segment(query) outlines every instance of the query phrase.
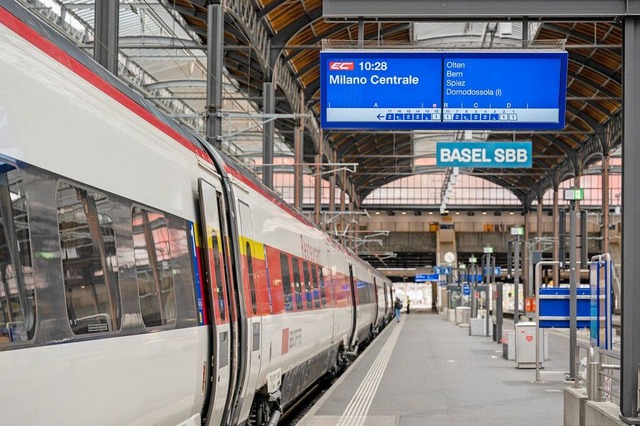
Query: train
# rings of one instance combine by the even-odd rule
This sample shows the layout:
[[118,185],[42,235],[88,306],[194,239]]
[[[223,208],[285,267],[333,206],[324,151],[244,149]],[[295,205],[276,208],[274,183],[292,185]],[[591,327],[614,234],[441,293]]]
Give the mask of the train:
[[297,398],[318,381],[337,373],[392,317],[393,283],[349,250],[341,246],[242,167],[160,112],[153,104],[94,62],[81,50],[14,1],[0,0],[0,218],[0,403],[3,424],[38,425],[274,425]]

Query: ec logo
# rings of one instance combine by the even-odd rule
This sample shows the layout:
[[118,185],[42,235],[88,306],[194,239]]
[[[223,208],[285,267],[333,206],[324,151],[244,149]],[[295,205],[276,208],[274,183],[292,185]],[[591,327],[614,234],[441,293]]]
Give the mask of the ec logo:
[[348,71],[354,70],[354,62],[330,62],[329,65],[329,69],[332,70],[337,71],[341,71],[350,70]]

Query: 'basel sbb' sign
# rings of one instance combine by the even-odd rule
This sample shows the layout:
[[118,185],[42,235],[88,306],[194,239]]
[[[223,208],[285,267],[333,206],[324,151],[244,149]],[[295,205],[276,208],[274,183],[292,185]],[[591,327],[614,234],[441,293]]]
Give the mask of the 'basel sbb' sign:
[[532,146],[531,142],[437,142],[437,147],[436,154],[438,167],[497,168],[532,168]]
[[324,129],[443,130],[475,129],[480,130],[563,130],[565,123],[566,86],[568,53],[560,51],[519,51],[497,52],[451,51],[445,52],[401,51],[323,51],[320,56],[321,78],[321,124]]

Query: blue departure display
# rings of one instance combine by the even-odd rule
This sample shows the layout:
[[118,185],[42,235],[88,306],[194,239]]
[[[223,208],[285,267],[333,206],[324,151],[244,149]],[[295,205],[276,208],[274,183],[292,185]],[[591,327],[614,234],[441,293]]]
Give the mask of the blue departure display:
[[427,129],[530,130],[563,129],[566,98],[567,53],[530,51],[514,52],[410,52],[326,51],[321,53],[321,126],[326,129],[359,129],[410,130]]

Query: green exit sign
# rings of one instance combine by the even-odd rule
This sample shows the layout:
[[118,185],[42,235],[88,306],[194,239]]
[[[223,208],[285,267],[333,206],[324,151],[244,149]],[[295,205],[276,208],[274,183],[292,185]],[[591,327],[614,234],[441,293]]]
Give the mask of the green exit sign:
[[583,200],[584,198],[584,189],[580,188],[569,188],[564,190],[564,200],[571,201]]

